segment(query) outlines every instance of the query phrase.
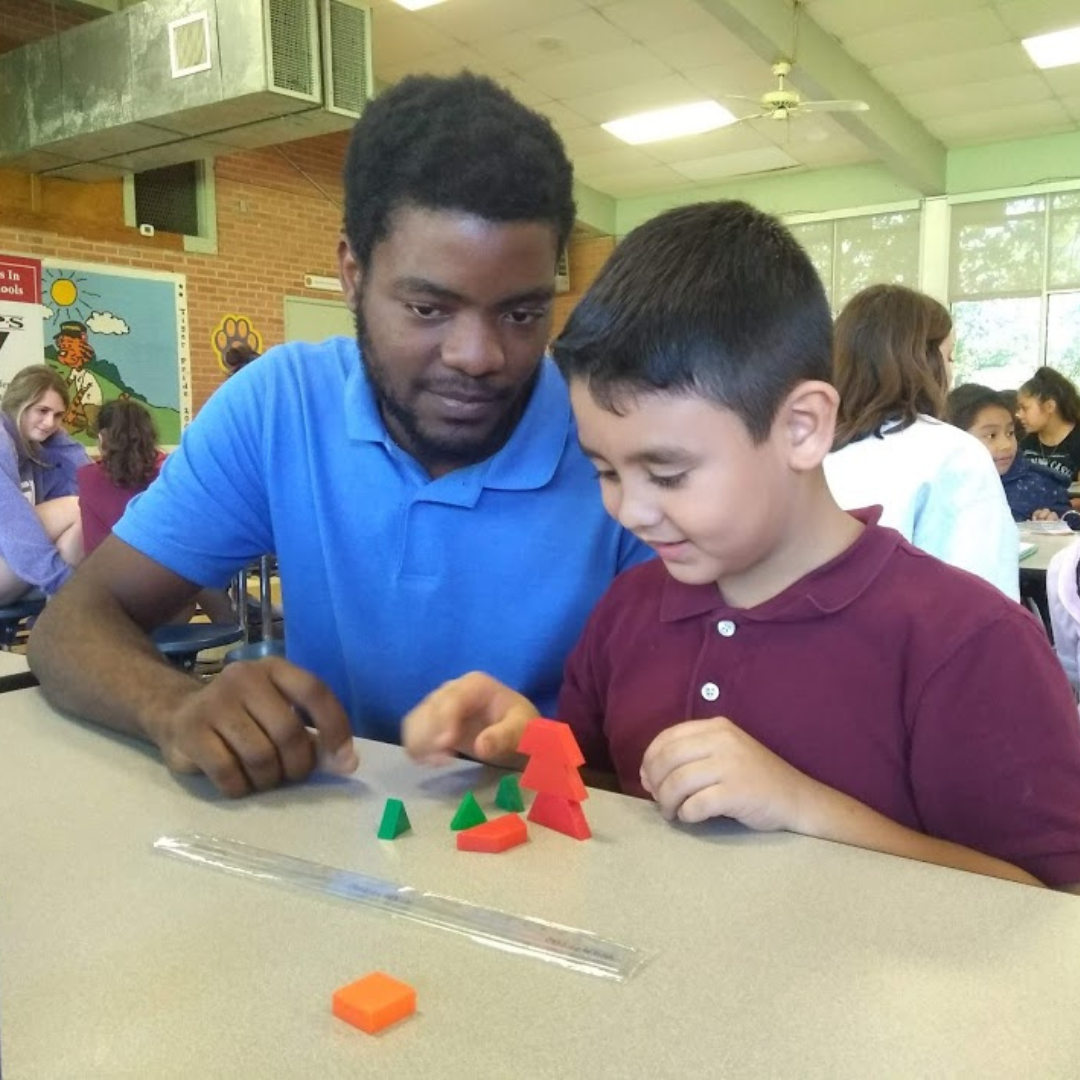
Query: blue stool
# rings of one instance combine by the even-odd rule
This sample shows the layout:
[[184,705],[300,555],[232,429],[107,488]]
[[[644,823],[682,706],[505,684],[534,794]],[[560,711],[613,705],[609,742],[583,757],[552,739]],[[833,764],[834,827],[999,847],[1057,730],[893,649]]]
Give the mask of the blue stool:
[[159,627],[152,632],[152,639],[156,647],[170,662],[186,671],[193,671],[199,652],[205,649],[223,646],[239,641],[245,635],[240,625],[208,623],[187,623],[183,624],[170,624]]
[[285,658],[285,642],[279,639],[266,638],[262,640],[249,642],[229,651],[224,658],[224,664],[243,661],[252,661],[270,657]]
[[0,607],[0,650],[9,651],[17,639],[23,623],[28,619],[35,617],[43,611],[46,603],[46,597],[35,590],[31,595],[25,596],[16,602]]

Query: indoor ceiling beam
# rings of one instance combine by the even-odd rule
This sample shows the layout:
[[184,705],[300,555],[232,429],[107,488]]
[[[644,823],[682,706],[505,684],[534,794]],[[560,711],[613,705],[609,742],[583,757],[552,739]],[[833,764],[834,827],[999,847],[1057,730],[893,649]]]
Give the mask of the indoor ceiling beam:
[[796,56],[791,56],[794,41],[795,19],[792,0],[698,0],[699,5],[738,37],[768,65],[782,58],[795,61],[789,82],[807,99],[856,99],[865,101],[870,107],[865,113],[833,113],[831,118],[870,149],[893,174],[926,195],[944,194],[946,179],[946,149],[830,35],[811,18],[812,6],[799,11]]

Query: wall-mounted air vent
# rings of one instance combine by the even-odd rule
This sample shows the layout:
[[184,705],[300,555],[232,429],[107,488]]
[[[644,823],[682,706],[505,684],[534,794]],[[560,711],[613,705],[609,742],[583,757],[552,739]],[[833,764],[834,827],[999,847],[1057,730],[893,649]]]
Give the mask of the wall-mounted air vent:
[[168,23],[167,28],[168,33],[171,73],[173,78],[187,76],[208,70],[211,66],[209,13],[204,11]]
[[275,90],[307,97],[317,94],[319,89],[316,57],[317,43],[316,16],[313,3],[299,3],[294,0],[268,0],[270,40],[270,76]]
[[357,0],[321,0],[321,21],[324,37],[323,59],[324,69],[325,105],[330,111],[343,115],[357,117],[371,100],[374,92],[371,56],[371,11]]

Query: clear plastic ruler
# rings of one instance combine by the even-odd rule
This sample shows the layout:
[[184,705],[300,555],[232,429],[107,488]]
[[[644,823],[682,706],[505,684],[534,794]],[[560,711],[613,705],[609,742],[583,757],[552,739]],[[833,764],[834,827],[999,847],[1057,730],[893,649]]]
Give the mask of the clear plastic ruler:
[[193,833],[160,837],[153,845],[158,852],[237,875],[340,897],[389,914],[468,937],[475,942],[520,955],[536,958],[587,974],[624,981],[631,977],[646,958],[640,950],[599,936],[589,931],[477,905],[461,899],[419,890],[390,881],[278,853],[236,841]]

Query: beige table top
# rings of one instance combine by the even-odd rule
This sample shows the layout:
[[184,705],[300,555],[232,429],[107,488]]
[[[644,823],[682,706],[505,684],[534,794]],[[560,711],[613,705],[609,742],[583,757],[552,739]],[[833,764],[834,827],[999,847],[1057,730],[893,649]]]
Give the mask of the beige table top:
[[1033,533],[1021,527],[1019,533],[1021,540],[1037,544],[1037,551],[1020,562],[1020,568],[1024,570],[1037,570],[1045,572],[1048,568],[1050,560],[1059,551],[1067,547],[1077,540],[1079,534],[1074,533],[1064,534],[1049,534]]
[[[456,852],[447,825],[462,792],[475,785],[481,804],[490,807],[496,773],[466,763],[439,774],[414,767],[397,748],[361,743],[362,773],[348,781],[328,779],[236,803],[216,798],[200,779],[177,781],[146,750],[55,715],[34,689],[4,695],[0,710],[0,1030],[5,1078],[124,1078],[537,1077],[1072,1077],[1080,1074],[1080,899],[787,835],[754,835],[728,823],[694,828],[664,824],[651,804],[598,792],[585,805],[595,836],[583,844],[536,827],[528,844],[496,857]],[[281,889],[170,860],[150,850],[155,837],[185,830],[208,832],[585,929],[649,950],[650,961],[622,985],[509,954],[320,895]],[[332,990],[378,968],[416,986],[419,1014],[375,1038],[331,1017]],[[392,843],[374,837],[386,796],[404,797],[414,831]]]
[[0,678],[7,676],[25,674],[30,670],[24,654],[4,650],[0,650]]

